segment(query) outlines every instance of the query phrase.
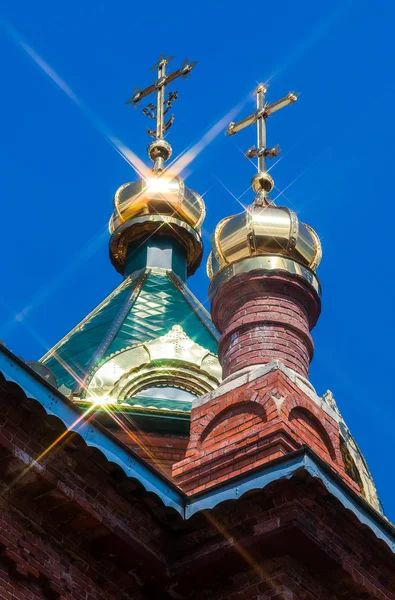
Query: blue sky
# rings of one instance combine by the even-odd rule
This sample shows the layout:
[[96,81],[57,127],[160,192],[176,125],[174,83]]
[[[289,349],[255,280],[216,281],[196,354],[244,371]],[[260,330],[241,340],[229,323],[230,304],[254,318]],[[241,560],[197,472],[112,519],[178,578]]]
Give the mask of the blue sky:
[[[111,213],[113,193],[120,184],[134,179],[134,172],[107,140],[109,135],[117,137],[144,159],[147,121],[141,112],[123,104],[135,87],[150,84],[153,75],[148,70],[162,52],[177,56],[171,67],[177,67],[185,57],[200,61],[187,82],[179,82],[174,124],[169,138],[176,154],[195,142],[237,104],[242,103],[241,117],[254,108],[251,93],[257,82],[271,78],[268,99],[273,101],[292,89],[301,92],[298,103],[268,121],[268,143],[282,145],[282,159],[272,171],[278,189],[287,191],[276,201],[297,210],[300,218],[314,227],[322,238],[324,257],[318,273],[323,287],[323,312],[313,334],[316,346],[310,377],[319,394],[331,389],[343,415],[367,459],[388,517],[395,521],[394,442],[393,434],[395,417],[393,340],[394,334],[393,238],[394,234],[393,179],[394,99],[395,89],[393,31],[394,3],[287,1],[248,5],[234,2],[165,3],[85,0],[64,2],[5,0],[0,39],[3,91],[0,98],[2,223],[0,242],[0,336],[10,349],[27,360],[37,359],[121,281],[109,261],[107,223]],[[237,198],[248,188],[254,169],[241,153],[256,142],[252,128],[232,138],[219,134],[189,166],[187,184],[205,195],[208,212],[203,231],[207,254],[212,231],[219,219],[240,209],[225,185]],[[26,52],[27,44],[47,63],[68,87],[60,90]],[[208,281],[203,268],[189,280],[190,287],[207,306]],[[247,192],[242,200],[252,200],[254,194]]]

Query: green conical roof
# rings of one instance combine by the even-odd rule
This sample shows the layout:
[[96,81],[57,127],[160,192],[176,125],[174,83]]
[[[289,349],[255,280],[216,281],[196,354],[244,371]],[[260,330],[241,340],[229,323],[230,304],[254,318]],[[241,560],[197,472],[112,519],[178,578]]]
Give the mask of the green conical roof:
[[188,338],[216,356],[218,335],[207,312],[182,281],[173,271],[157,268],[146,268],[136,275],[130,275],[100,304],[45,355],[39,361],[49,367],[56,378],[59,387],[64,386],[77,393],[83,390],[83,383],[89,381],[96,370],[112,356],[125,350],[157,339],[168,334],[174,326],[180,326]]

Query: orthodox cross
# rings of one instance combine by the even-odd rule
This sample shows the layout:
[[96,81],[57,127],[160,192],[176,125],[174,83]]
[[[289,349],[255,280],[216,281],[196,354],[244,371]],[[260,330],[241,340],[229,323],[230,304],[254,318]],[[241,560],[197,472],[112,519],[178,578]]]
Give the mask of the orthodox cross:
[[[280,150],[278,145],[271,148],[266,148],[266,119],[272,114],[282,108],[296,102],[298,96],[294,92],[290,92],[282,98],[270,104],[265,103],[265,95],[267,91],[267,87],[263,84],[259,84],[255,92],[256,96],[256,111],[250,115],[239,121],[237,123],[231,122],[228,127],[226,132],[230,135],[234,135],[253,123],[257,123],[257,147],[254,146],[247,150],[246,155],[250,158],[258,157],[258,174],[254,179],[258,182],[255,187],[253,179],[253,187],[255,191],[259,191],[268,192],[273,186],[271,177],[267,174],[266,167],[266,157],[274,157],[279,154]],[[262,178],[262,174],[266,174],[266,178]],[[259,180],[262,182],[258,185]]]
[[147,130],[148,134],[155,139],[148,149],[149,156],[155,161],[154,170],[159,171],[163,170],[164,166],[164,161],[168,159],[171,153],[171,148],[169,144],[164,141],[164,134],[170,127],[175,119],[173,114],[165,123],[165,116],[171,108],[172,104],[178,97],[178,92],[169,92],[166,99],[166,86],[173,81],[180,77],[186,78],[197,63],[186,59],[180,68],[171,74],[166,75],[166,67],[174,57],[168,57],[161,55],[157,63],[153,66],[151,70],[157,70],[157,78],[155,82],[143,90],[136,88],[131,98],[127,100],[126,104],[131,104],[135,106],[143,99],[156,91],[157,97],[156,105],[150,103],[142,111],[145,115],[156,120],[156,128],[151,130]]

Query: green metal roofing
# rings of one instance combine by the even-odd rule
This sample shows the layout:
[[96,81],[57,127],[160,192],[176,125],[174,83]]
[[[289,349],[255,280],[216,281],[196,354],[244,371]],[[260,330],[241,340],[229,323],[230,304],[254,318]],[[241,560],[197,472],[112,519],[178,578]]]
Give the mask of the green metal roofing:
[[190,338],[211,352],[217,355],[217,334],[208,314],[182,281],[173,272],[162,269],[145,269],[136,276],[129,276],[96,308],[44,356],[39,360],[51,369],[57,380],[59,386],[63,385],[71,389],[78,389],[78,380],[83,380],[111,355],[131,346],[155,339],[169,332],[173,325],[179,324]]

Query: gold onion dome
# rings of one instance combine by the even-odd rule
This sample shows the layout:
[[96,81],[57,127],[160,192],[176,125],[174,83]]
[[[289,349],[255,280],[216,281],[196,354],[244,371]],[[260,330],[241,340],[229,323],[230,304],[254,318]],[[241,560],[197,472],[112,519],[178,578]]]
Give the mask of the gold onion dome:
[[196,63],[185,60],[180,69],[170,74],[166,74],[166,67],[172,58],[162,55],[154,67],[157,71],[157,80],[143,91],[137,88],[127,103],[136,106],[144,98],[152,94],[157,95],[157,105],[151,103],[142,111],[146,116],[154,118],[156,122],[156,129],[146,131],[154,139],[148,147],[148,155],[154,164],[151,172],[148,167],[137,181],[122,185],[116,192],[114,198],[114,211],[109,224],[111,236],[110,243],[110,255],[112,263],[119,272],[124,273],[128,250],[131,244],[139,245],[153,235],[174,238],[186,251],[187,275],[194,273],[201,261],[203,250],[200,229],[205,217],[205,207],[201,196],[186,186],[178,174],[165,167],[165,162],[170,158],[172,151],[170,144],[163,137],[173,123],[174,114],[166,123],[164,117],[178,96],[178,92],[171,92],[165,97],[167,85],[180,77],[186,78]]
[[280,151],[278,147],[266,148],[266,120],[269,115],[283,107],[295,102],[298,97],[292,92],[278,101],[268,104],[264,100],[266,87],[261,83],[256,90],[257,102],[256,112],[236,123],[230,123],[226,133],[233,135],[253,123],[257,123],[258,135],[258,145],[248,150],[247,154],[249,158],[258,157],[258,172],[252,180],[252,187],[256,195],[254,202],[241,213],[221,220],[215,229],[212,241],[212,250],[207,261],[207,274],[211,280],[210,297],[221,283],[237,274],[257,269],[262,269],[268,271],[283,270],[306,278],[319,292],[320,286],[315,274],[322,257],[321,243],[317,234],[309,225],[300,222],[295,212],[288,208],[275,205],[269,196],[274,186],[274,181],[266,169],[266,157],[276,157]]
[[174,238],[184,247],[187,257],[187,269],[188,275],[192,274],[200,264],[203,248],[200,229],[205,217],[205,205],[200,195],[187,187],[179,176],[172,176],[166,172],[160,173],[152,171],[145,177],[140,178],[135,182],[123,184],[116,192],[114,198],[114,212],[111,218],[109,226],[111,235],[110,246],[110,253],[112,261],[117,270],[122,272],[125,264],[128,245],[132,242],[139,242],[153,234]]
[[228,217],[219,222],[215,230],[212,243],[212,252],[208,261],[208,274],[211,279],[222,269],[236,262],[253,257],[262,256],[273,257],[273,266],[282,264],[278,261],[274,261],[274,257],[283,257],[288,258],[314,271],[318,268],[322,256],[320,240],[314,230],[309,226],[301,222],[294,211],[285,207],[278,207],[271,203],[263,204],[256,202],[240,214]]

